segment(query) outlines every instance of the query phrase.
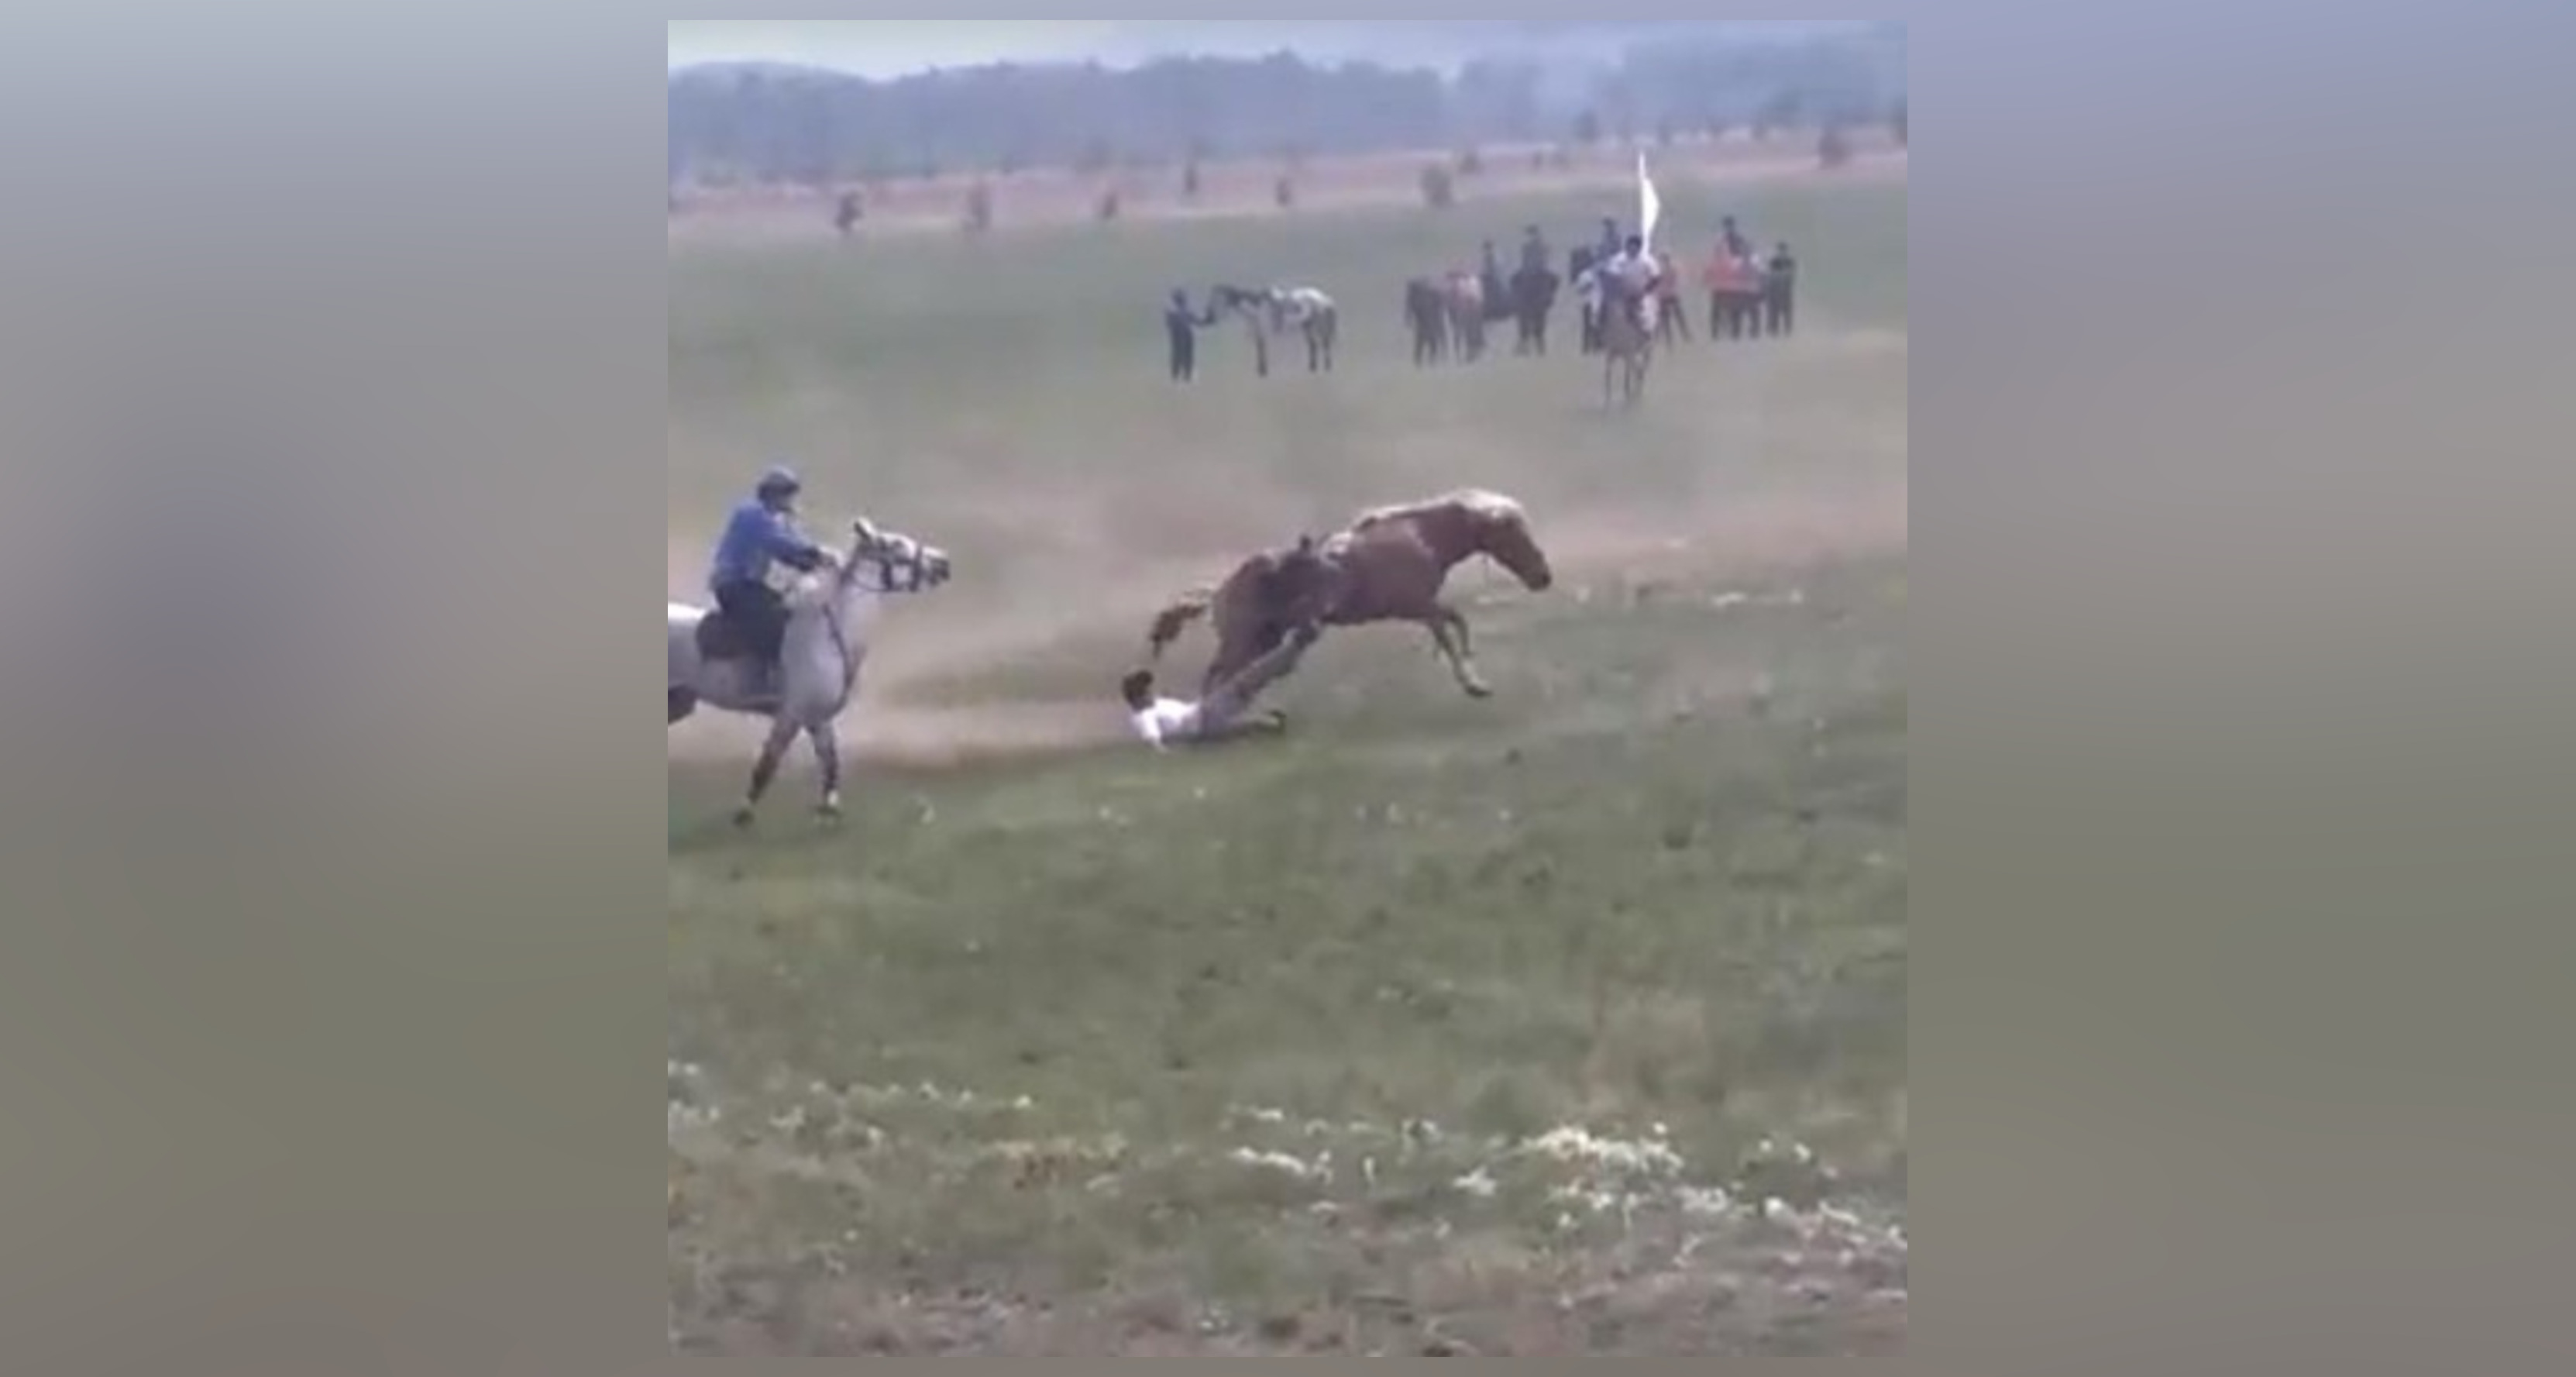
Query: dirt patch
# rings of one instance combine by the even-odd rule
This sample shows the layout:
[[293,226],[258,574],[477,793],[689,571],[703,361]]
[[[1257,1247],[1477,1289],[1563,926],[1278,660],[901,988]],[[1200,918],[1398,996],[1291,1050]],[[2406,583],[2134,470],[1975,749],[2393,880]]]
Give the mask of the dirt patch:
[[[1114,703],[1105,698],[1095,703],[1029,702],[942,709],[874,701],[843,719],[844,759],[861,764],[929,771],[1026,758],[1040,758],[1099,747],[1122,740],[1125,725]],[[678,761],[744,761],[757,749],[765,733],[764,723],[709,714],[670,730],[669,757]]]

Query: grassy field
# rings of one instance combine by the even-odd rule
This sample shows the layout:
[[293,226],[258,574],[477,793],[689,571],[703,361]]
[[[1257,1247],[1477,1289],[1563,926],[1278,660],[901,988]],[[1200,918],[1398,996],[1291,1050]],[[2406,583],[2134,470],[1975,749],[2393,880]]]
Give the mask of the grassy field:
[[[812,784],[800,760],[758,834],[726,824],[748,765],[742,724],[691,724],[673,733],[669,813],[669,1270],[674,1344],[730,1354],[1897,1353],[1906,1317],[1906,201],[1899,179],[1666,188],[1669,224],[1702,245],[1723,209],[1800,249],[1808,274],[1799,339],[1688,348],[1661,360],[1641,411],[1603,415],[1598,365],[1571,355],[1417,373],[1399,319],[1401,281],[1539,221],[1562,244],[1626,205],[1585,198],[1035,232],[988,242],[674,244],[670,268],[670,590],[693,594],[705,535],[750,474],[778,455],[806,470],[815,522],[859,511],[953,550],[959,583],[892,616],[852,731],[861,760],[848,823],[826,832],[801,815]],[[1160,600],[1259,545],[1464,483],[1525,498],[1564,577],[1539,597],[1475,566],[1458,573],[1496,700],[1465,701],[1414,630],[1337,632],[1272,700],[1297,722],[1287,740],[1170,759],[1121,743],[1114,689]],[[1244,341],[1212,334],[1197,388],[1163,381],[1158,299],[1225,279],[1314,281],[1344,302],[1342,371],[1255,381]],[[1173,671],[1191,678],[1210,644],[1195,633]]]

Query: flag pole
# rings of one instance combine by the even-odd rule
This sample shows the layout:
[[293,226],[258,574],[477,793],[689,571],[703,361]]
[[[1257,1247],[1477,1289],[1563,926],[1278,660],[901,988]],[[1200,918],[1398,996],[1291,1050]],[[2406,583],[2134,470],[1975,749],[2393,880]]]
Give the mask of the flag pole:
[[1655,232],[1660,218],[1660,197],[1651,179],[1646,152],[1641,148],[1637,153],[1637,172],[1640,206],[1639,233],[1643,249],[1649,254],[1653,253]]

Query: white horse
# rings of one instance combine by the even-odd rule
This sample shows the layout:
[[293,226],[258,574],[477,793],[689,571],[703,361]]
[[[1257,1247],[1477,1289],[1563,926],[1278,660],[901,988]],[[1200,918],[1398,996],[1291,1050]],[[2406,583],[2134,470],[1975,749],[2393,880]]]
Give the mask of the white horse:
[[1248,289],[1222,284],[1211,293],[1212,312],[1232,313],[1244,322],[1255,347],[1257,376],[1268,377],[1271,339],[1295,331],[1306,343],[1310,372],[1333,371],[1338,331],[1338,306],[1330,295],[1315,287],[1301,286]]
[[828,557],[825,567],[801,579],[786,597],[788,615],[777,682],[750,661],[721,655],[722,620],[702,609],[674,602],[668,605],[668,725],[676,725],[704,706],[771,720],[771,729],[757,762],[737,825],[750,826],[789,746],[800,733],[810,738],[822,776],[821,815],[828,819],[840,816],[840,759],[836,723],[855,699],[878,605],[885,596],[922,593],[947,583],[953,572],[948,554],[905,535],[882,531],[864,519],[854,522],[854,542],[847,557]]
[[1605,265],[1587,271],[1579,285],[1588,311],[1594,313],[1604,360],[1604,410],[1609,410],[1620,396],[1632,407],[1642,398],[1660,325],[1661,302],[1653,269],[1632,266],[1620,273]]

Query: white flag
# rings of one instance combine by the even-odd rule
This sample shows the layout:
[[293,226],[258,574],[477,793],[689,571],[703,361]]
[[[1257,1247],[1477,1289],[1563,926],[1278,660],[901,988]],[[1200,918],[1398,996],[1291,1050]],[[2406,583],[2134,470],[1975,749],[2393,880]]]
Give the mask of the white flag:
[[1640,198],[1639,234],[1648,253],[1653,250],[1654,236],[1661,214],[1660,196],[1649,174],[1646,155],[1642,150],[1638,154],[1637,166]]

